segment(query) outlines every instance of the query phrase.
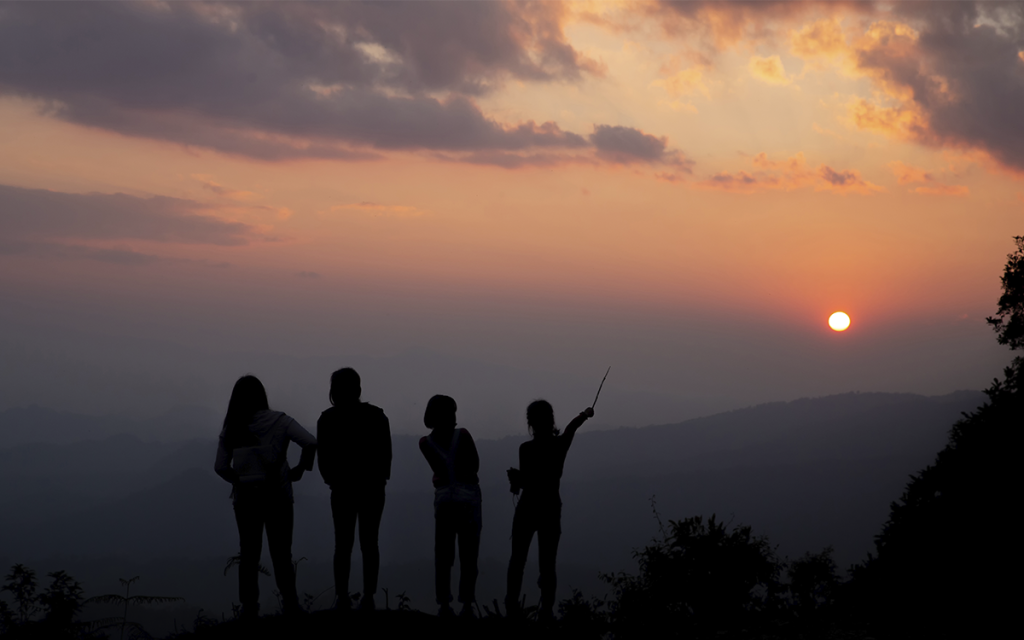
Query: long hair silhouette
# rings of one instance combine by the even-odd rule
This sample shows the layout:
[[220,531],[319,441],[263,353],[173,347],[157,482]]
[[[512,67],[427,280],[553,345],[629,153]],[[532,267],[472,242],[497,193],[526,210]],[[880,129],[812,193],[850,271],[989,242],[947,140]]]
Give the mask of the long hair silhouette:
[[223,425],[227,447],[234,448],[251,445],[258,442],[258,438],[248,430],[248,426],[257,412],[268,410],[269,406],[267,395],[264,387],[259,379],[252,375],[245,375],[238,379],[233,387]]

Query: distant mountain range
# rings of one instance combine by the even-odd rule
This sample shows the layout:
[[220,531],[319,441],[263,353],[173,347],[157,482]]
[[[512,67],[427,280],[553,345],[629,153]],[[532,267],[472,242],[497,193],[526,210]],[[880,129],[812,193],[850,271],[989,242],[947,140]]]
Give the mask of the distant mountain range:
[[[720,518],[752,526],[791,558],[832,544],[841,569],[865,557],[889,510],[911,474],[933,461],[955,419],[985,402],[984,394],[966,391],[935,397],[906,394],[860,393],[767,404],[670,425],[580,432],[567,459],[563,480],[563,534],[559,557],[562,596],[573,585],[591,593],[601,588],[597,573],[635,569],[631,553],[658,533],[650,498],[664,520],[717,513]],[[148,566],[148,590],[186,597],[211,611],[227,610],[235,595],[235,580],[222,577],[223,562],[238,551],[228,486],[212,473],[216,418],[201,411],[182,410],[141,427],[135,423],[108,421],[33,407],[0,412],[0,561],[68,569],[91,588],[90,572],[109,580],[103,565]],[[381,532],[382,585],[408,591],[417,606],[431,606],[433,533],[430,471],[418,452],[416,436],[395,435],[392,479]],[[502,597],[513,507],[504,470],[518,465],[517,448],[527,435],[478,441],[484,508],[480,597]],[[329,564],[333,548],[328,491],[315,472],[296,485],[295,557],[309,558],[299,570],[300,589],[316,593],[331,585]],[[525,583],[533,587],[537,563],[531,559]],[[200,576],[181,571],[184,567],[205,566]],[[176,441],[162,443],[152,438],[172,432]],[[203,433],[203,438],[179,439],[191,432]],[[358,587],[358,561],[351,585]]]

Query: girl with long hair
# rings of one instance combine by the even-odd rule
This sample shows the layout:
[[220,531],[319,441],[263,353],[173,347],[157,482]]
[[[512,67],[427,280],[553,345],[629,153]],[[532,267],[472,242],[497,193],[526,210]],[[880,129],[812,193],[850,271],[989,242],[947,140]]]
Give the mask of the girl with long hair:
[[[304,471],[312,469],[316,447],[316,439],[285,413],[270,410],[265,389],[255,376],[245,375],[234,384],[219,440],[215,466],[216,473],[231,484],[234,509],[240,539],[239,594],[243,617],[256,618],[259,611],[258,571],[265,528],[277,586],[282,598],[285,614],[293,614],[301,611],[297,596],[291,553],[293,522],[293,500],[292,483],[301,479]],[[291,469],[287,461],[287,448],[292,441],[302,448],[299,466]]]

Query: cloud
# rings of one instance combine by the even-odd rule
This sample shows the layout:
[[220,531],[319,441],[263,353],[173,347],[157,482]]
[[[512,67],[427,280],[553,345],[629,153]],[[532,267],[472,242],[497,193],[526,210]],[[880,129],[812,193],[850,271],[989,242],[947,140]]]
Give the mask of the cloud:
[[582,136],[560,130],[554,122],[503,124],[485,115],[471,98],[497,89],[509,79],[536,82],[574,82],[603,73],[601,65],[568,45],[562,26],[568,9],[558,3],[430,3],[105,3],[94,5],[4,4],[0,18],[0,93],[36,100],[46,114],[86,126],[271,161],[304,158],[371,160],[384,150],[473,151],[516,152],[531,148],[574,149],[587,145]]
[[901,101],[906,108],[919,110],[927,127],[909,133],[916,141],[934,147],[953,146],[983,150],[1003,166],[1024,172],[1024,120],[1020,115],[1024,99],[1024,73],[1018,55],[1024,36],[1024,5],[1020,4],[942,3],[925,12],[913,7],[899,8],[915,25],[920,35],[914,43],[912,58],[894,55],[885,47],[867,52],[858,59],[860,67],[880,75],[882,83],[902,90]]
[[671,184],[686,182],[686,178],[684,176],[674,173],[659,172],[655,174],[655,178],[658,180],[670,183]]
[[595,125],[593,132],[589,137],[590,142],[596,147],[598,157],[611,163],[626,165],[636,163],[664,163],[678,166],[680,170],[688,173],[692,171],[693,162],[685,158],[680,152],[668,149],[668,141],[666,137],[656,137],[631,127],[604,125]]
[[238,222],[225,221],[204,212],[204,206],[194,201],[161,196],[141,197],[121,193],[107,194],[98,193],[78,194],[0,185],[0,233],[4,238],[36,241],[48,239],[107,240],[143,240],[152,242],[232,246],[243,245],[261,237],[253,226]]
[[858,11],[857,3],[825,2],[799,2],[766,0],[762,1],[730,1],[710,0],[687,2],[671,0],[660,0],[647,6],[647,11],[661,22],[663,28],[670,34],[696,34],[709,41],[711,49],[720,51],[740,43],[758,43],[773,39],[775,29],[811,15],[834,12],[840,9]]
[[905,164],[899,161],[893,161],[888,165],[897,179],[898,184],[903,185],[921,182],[932,182],[934,178],[932,174],[922,169]]
[[872,99],[856,98],[848,102],[848,118],[854,127],[936,148],[956,148],[981,151],[1009,170],[1024,173],[1024,118],[1019,117],[1024,98],[1024,67],[1021,49],[1024,44],[1024,4],[989,2],[939,2],[931,3],[894,3],[883,19],[872,20],[858,30],[837,31],[838,26],[819,21],[791,34],[792,52],[809,59],[832,56],[845,74],[868,78],[874,86]]
[[[1018,114],[1024,101],[1024,3],[975,1],[955,2],[660,2],[646,6],[647,15],[656,17],[669,34],[684,34],[703,40],[710,60],[716,53],[735,46],[775,45],[785,33],[792,53],[815,65],[833,64],[848,75],[865,78],[872,82],[872,94],[849,101],[848,117],[855,127],[935,148],[956,148],[981,151],[1009,170],[1024,173],[1024,119]],[[751,73],[760,79],[781,81],[784,76],[769,63]]]
[[970,192],[969,187],[962,185],[953,185],[942,183],[931,173],[919,168],[908,165],[898,161],[893,161],[888,165],[895,175],[898,184],[905,185],[923,183],[924,186],[913,188],[914,193],[929,195],[960,196],[967,196]]
[[227,199],[231,200],[244,202],[259,199],[259,195],[250,191],[232,189],[216,182],[212,176],[201,174],[192,174],[191,177],[201,183],[202,188]]
[[698,187],[744,193],[753,193],[774,190],[790,191],[803,188],[811,187],[818,191],[828,191],[843,195],[851,193],[865,195],[885,190],[863,179],[857,170],[837,170],[823,164],[815,168],[809,167],[802,152],[783,161],[773,161],[763,152],[752,158],[755,171],[722,172],[715,174],[696,183]]
[[795,55],[805,58],[824,56],[828,57],[846,54],[847,49],[846,40],[839,20],[833,16],[809,24],[797,31],[792,32],[790,38],[791,50]]
[[774,55],[767,57],[761,57],[756,55],[751,57],[748,64],[748,68],[752,76],[759,80],[770,84],[787,85],[792,83],[792,79],[787,76],[781,59],[778,55]]
[[305,279],[318,279],[321,277],[319,273],[311,271],[300,271],[296,273],[297,277]]
[[650,87],[659,87],[666,91],[669,95],[674,97],[687,96],[699,93],[705,97],[710,98],[710,92],[703,80],[702,69],[695,67],[691,67],[677,72],[665,78],[657,80],[651,83]]

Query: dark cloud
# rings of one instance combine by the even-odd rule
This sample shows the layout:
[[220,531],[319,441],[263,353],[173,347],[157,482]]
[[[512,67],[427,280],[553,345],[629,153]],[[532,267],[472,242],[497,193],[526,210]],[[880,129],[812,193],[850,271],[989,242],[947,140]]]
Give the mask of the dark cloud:
[[601,65],[572,48],[564,37],[561,21],[566,11],[565,4],[548,2],[368,2],[364,3],[343,3],[326,7],[324,18],[384,48],[396,61],[384,66],[385,80],[409,89],[454,90],[470,94],[485,93],[507,77],[535,81],[577,81],[587,74],[602,75]]
[[856,173],[852,171],[837,171],[827,166],[822,166],[819,170],[820,177],[826,182],[834,186],[841,187],[859,185],[865,184],[864,180]]
[[[734,174],[723,172],[715,174],[704,180],[703,184],[710,187],[726,189],[744,189],[754,187],[759,185],[763,182],[754,176],[746,172],[741,171]],[[774,186],[778,180],[768,179],[770,185]]]
[[604,125],[594,125],[594,131],[588,138],[596,147],[598,156],[606,161],[618,164],[647,163],[662,163],[678,165],[680,169],[689,172],[692,161],[686,160],[679,152],[668,149],[668,141],[666,137],[656,137],[631,127]]
[[377,156],[365,148],[449,151],[516,151],[537,147],[570,149],[586,146],[586,140],[551,123],[506,126],[484,115],[468,96],[487,92],[509,78],[539,81],[574,81],[600,70],[565,42],[560,21],[564,8],[555,3],[390,3],[266,3],[210,4],[197,3],[3,4],[0,14],[0,93],[39,100],[50,114],[78,124],[269,160],[297,157],[367,159]]
[[933,146],[953,146],[982,149],[1005,166],[1024,172],[1024,59],[1020,53],[1024,48],[1024,3],[976,3],[940,2],[923,5],[916,3],[897,3],[898,16],[915,26],[920,33],[915,43],[909,36],[894,35],[859,53],[857,61],[860,68],[871,73],[885,85],[912,92],[912,98],[902,106],[917,111],[924,117],[921,125],[908,128],[907,134],[920,142]]
[[203,213],[202,205],[193,201],[160,196],[144,198],[121,193],[109,194],[75,194],[0,185],[0,234],[6,240],[34,241],[56,239],[101,240],[142,240],[173,243],[227,245],[243,245],[258,237],[253,227],[244,223],[224,221]]

